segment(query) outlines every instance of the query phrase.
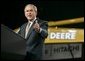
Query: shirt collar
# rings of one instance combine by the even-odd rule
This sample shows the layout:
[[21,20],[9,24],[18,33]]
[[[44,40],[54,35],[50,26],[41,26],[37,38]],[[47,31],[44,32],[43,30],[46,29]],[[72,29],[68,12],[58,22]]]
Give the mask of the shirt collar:
[[36,16],[33,20],[27,22],[32,23],[36,20]]

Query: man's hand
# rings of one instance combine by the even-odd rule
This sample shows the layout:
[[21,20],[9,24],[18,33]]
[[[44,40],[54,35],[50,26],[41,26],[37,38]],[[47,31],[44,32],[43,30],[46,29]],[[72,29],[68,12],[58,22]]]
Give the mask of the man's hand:
[[35,23],[33,27],[37,33],[38,32],[40,31],[40,25],[37,23]]

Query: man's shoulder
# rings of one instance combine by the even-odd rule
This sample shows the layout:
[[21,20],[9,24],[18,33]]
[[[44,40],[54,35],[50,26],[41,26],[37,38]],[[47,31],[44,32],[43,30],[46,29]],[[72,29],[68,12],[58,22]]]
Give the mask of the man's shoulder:
[[48,23],[48,21],[44,20],[38,18],[37,20],[41,23],[44,22],[44,23]]
[[21,25],[21,29],[22,28],[27,25],[27,22],[25,22],[25,23]]
[[38,20],[39,22],[38,23],[42,26],[43,25],[47,25],[48,27],[48,21],[40,19]]

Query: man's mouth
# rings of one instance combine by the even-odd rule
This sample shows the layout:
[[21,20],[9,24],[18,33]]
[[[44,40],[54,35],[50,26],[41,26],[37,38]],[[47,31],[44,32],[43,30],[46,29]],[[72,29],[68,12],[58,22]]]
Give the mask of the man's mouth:
[[26,15],[30,17],[33,15]]

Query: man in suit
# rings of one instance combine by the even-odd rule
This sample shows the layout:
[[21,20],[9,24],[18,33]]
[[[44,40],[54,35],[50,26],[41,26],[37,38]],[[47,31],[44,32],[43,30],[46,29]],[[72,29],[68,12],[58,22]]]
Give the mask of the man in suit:
[[20,27],[20,29],[18,33],[19,34],[26,39],[26,50],[27,54],[25,58],[27,60],[41,60],[42,58],[42,50],[44,41],[48,34],[48,30],[47,32],[48,28],[48,26],[47,21],[40,20],[40,19],[36,17],[37,15],[37,7],[36,6],[32,4],[28,4],[27,6],[26,4],[24,11],[26,19],[27,17],[28,22],[24,24]]

